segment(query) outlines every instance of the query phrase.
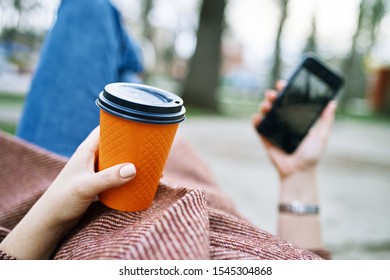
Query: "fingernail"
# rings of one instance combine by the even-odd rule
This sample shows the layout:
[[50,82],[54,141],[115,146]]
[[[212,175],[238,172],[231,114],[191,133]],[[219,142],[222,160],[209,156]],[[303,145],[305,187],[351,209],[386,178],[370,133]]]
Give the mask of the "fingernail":
[[136,174],[136,170],[134,165],[132,164],[127,164],[123,166],[122,166],[119,171],[119,174],[122,179],[127,179],[132,177]]

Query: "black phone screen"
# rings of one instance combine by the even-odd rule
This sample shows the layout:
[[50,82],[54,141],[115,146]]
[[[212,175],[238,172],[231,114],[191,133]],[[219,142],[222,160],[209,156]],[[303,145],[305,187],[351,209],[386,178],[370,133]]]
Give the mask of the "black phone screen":
[[341,85],[341,79],[334,80],[336,76],[331,75],[332,73],[321,65],[313,68],[313,65],[317,65],[316,61],[311,60],[310,63],[303,63],[300,68],[296,71],[283,91],[273,106],[272,110],[268,113],[258,128],[258,131],[267,137],[270,141],[284,149],[286,152],[291,153],[295,150],[330,100],[334,98],[338,89]]

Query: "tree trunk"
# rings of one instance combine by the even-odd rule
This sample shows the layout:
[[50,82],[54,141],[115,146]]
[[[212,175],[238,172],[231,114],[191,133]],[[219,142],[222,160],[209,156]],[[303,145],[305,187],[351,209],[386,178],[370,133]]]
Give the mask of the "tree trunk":
[[363,72],[362,58],[363,56],[358,49],[358,39],[361,32],[363,28],[363,24],[365,15],[366,0],[361,0],[359,8],[359,13],[357,21],[357,27],[352,39],[351,51],[350,51],[349,55],[345,61],[344,64],[345,86],[339,100],[339,106],[343,111],[350,98],[357,96],[361,96],[362,92],[365,88],[365,78]]
[[[142,33],[145,38],[151,43],[153,44],[154,40],[153,35],[153,29],[148,18],[149,14],[152,9],[154,4],[154,0],[144,0],[142,2],[141,19],[143,23],[143,28]],[[150,76],[149,69],[145,68],[145,70],[142,74],[143,80],[147,82]]]
[[218,111],[218,105],[216,96],[219,78],[219,74],[221,58],[221,41],[224,25],[224,12],[226,4],[226,0],[203,0],[200,15],[197,37],[197,43],[194,55],[191,60],[189,71],[182,93],[182,97],[186,105],[207,109],[214,112]]
[[316,17],[317,16],[313,15],[311,21],[311,32],[308,38],[303,52],[305,53],[310,52],[314,52],[314,54],[317,50],[317,32]]
[[153,6],[153,0],[145,0],[143,1],[142,2],[142,11],[143,29],[143,36],[148,39],[148,40],[153,41],[152,34],[153,31],[149,20],[148,17],[151,10]]
[[280,80],[281,64],[281,57],[280,59],[281,48],[280,43],[281,45],[281,38],[284,26],[285,21],[287,18],[287,11],[288,1],[290,0],[279,0],[280,3],[279,3],[281,11],[281,15],[280,19],[276,38],[275,43],[274,60],[273,65],[271,71],[271,78],[269,87],[274,89],[276,83],[279,78]]

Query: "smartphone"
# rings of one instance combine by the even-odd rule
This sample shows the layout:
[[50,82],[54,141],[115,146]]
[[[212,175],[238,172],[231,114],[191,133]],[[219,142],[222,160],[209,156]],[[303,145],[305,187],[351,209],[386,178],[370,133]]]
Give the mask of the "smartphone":
[[270,141],[288,153],[293,153],[307,134],[310,129],[326,106],[335,96],[344,83],[344,79],[337,73],[327,67],[313,54],[307,54],[289,79],[287,84],[274,103],[272,108],[257,128],[258,132]]

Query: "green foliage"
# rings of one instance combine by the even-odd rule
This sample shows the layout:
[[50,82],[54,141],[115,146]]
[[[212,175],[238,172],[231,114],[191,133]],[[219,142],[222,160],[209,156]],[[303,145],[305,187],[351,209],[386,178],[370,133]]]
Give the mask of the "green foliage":
[[[14,109],[19,111],[22,107],[24,102],[25,96],[24,94],[19,94],[4,92],[0,92],[0,113],[2,110],[2,108],[14,108]],[[15,134],[17,125],[16,123],[11,122],[0,119],[0,130],[11,134]]]
[[40,33],[30,30],[21,30],[16,27],[5,27],[1,32],[0,37],[0,41],[7,42],[11,42],[21,44],[25,46],[27,46],[33,49],[35,49],[39,47],[43,41],[44,37],[44,33]]
[[16,133],[16,124],[4,123],[0,121],[0,131],[3,131],[13,135]]
[[18,105],[22,106],[23,103],[25,98],[25,94],[20,93],[14,94],[16,93],[2,92],[4,91],[0,92],[0,104],[1,106],[8,105]]

